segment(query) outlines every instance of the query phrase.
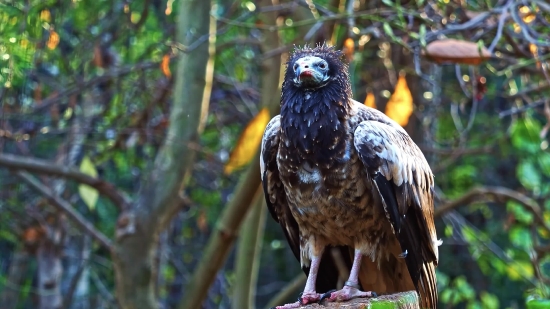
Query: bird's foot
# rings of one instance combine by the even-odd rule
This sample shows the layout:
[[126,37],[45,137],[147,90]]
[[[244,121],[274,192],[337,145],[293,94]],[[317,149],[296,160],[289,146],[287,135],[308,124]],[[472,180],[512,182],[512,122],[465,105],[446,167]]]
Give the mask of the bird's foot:
[[297,302],[284,305],[285,306],[278,306],[270,309],[288,309],[299,308],[305,305],[313,303],[317,303],[321,298],[322,296],[323,295],[315,292],[304,292],[299,297]]
[[341,290],[333,292],[329,292],[330,296],[325,299],[330,302],[340,302],[349,300],[355,298],[365,297],[372,298],[377,297],[377,293],[370,291],[364,292],[355,287],[348,286],[344,286]]

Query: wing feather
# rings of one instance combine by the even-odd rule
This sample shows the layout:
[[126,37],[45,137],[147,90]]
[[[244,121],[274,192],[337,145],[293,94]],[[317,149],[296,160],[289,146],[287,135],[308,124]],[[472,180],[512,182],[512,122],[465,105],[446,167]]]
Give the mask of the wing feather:
[[389,119],[372,112],[376,116],[359,123],[354,134],[354,143],[359,155],[381,198],[384,209],[401,246],[409,272],[421,299],[422,308],[435,308],[437,304],[437,293],[435,273],[435,267],[438,261],[438,243],[433,218],[433,174],[421,151],[403,129]]

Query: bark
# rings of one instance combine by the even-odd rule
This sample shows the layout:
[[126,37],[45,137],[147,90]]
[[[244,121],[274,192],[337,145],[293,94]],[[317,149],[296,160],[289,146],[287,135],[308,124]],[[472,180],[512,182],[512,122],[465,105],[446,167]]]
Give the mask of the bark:
[[63,232],[59,225],[55,227],[50,225],[48,229],[50,235],[42,240],[37,250],[38,279],[39,297],[39,309],[59,309],[62,307],[63,301],[60,291],[60,283],[63,271],[61,260],[61,248],[60,243]]
[[350,301],[339,303],[334,303],[314,304],[301,307],[299,309],[313,309],[318,308],[329,309],[333,308],[346,309],[362,309],[366,308],[373,309],[420,309],[418,295],[415,291],[408,291],[410,292],[405,292],[388,295],[384,295],[377,298],[367,299],[363,298],[350,300]]
[[232,308],[255,308],[254,302],[261,251],[266,218],[265,213],[266,208],[263,190],[258,190],[254,200],[253,206],[246,218],[241,229],[236,257],[235,276],[235,282],[234,291],[232,297]]
[[[196,143],[203,126],[203,121],[208,105],[205,99],[209,96],[211,82],[205,83],[206,78],[211,78],[211,74],[207,74],[207,63],[209,59],[209,44],[199,43],[180,56],[177,70],[173,104],[170,117],[170,124],[164,143],[155,160],[154,166],[145,180],[136,202],[129,210],[122,213],[117,222],[115,246],[113,255],[116,283],[116,293],[120,307],[124,309],[149,309],[158,307],[155,295],[155,258],[158,245],[158,234],[177,210],[181,200],[179,193],[184,179],[189,172],[196,154],[188,145]],[[209,33],[210,12],[210,1],[180,1],[178,21],[178,30],[176,40],[185,46],[189,46]]]

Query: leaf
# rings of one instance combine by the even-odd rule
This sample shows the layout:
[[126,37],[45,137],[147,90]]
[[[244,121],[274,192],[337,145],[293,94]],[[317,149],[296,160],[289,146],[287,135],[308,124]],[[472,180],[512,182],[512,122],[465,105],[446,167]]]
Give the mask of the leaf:
[[523,161],[518,165],[517,170],[517,176],[521,184],[526,188],[532,190],[540,186],[542,180],[539,171],[535,166],[535,164],[531,161]]
[[[82,184],[78,186],[79,194],[83,201],[89,208],[91,210],[95,209],[96,204],[98,199],[98,194],[97,190],[87,185]],[[97,177],[97,171],[94,165],[88,156],[85,156],[82,160],[80,167],[81,172],[92,177]]]
[[541,127],[539,123],[528,117],[516,120],[513,124],[511,130],[511,140],[513,145],[520,150],[525,151],[531,154],[539,153],[540,148],[540,144],[541,140],[539,134]]
[[349,63],[351,63],[352,62],[355,49],[355,45],[353,39],[349,38],[347,38],[344,43],[343,50],[343,51],[348,62]]
[[483,308],[488,309],[498,309],[499,307],[499,299],[494,295],[485,291],[484,291],[480,293],[480,297]]
[[423,23],[422,25],[421,23],[419,31],[419,36],[422,49],[423,48],[427,45],[426,38],[426,27]]
[[546,309],[550,308],[550,300],[546,300],[534,299],[527,302],[527,309]]
[[270,119],[269,111],[265,107],[252,119],[241,134],[235,148],[232,152],[228,161],[224,168],[224,173],[227,175],[231,173],[235,170],[249,163],[256,154],[262,138],[264,130]]
[[507,209],[507,210],[513,214],[516,220],[524,224],[530,225],[533,221],[533,215],[532,213],[528,211],[518,203],[513,201],[509,201],[506,203]]
[[517,247],[525,250],[528,251],[532,248],[532,240],[531,235],[528,229],[523,227],[517,226],[515,226],[510,229],[509,233],[509,237],[512,244]]
[[60,38],[57,32],[55,32],[52,28],[50,31],[48,40],[46,44],[49,49],[52,50],[56,48],[60,40]]
[[512,280],[521,281],[525,280],[525,278],[532,278],[534,274],[534,271],[531,263],[526,261],[514,261],[512,264],[508,264],[507,268],[506,269],[508,275]]
[[372,92],[368,92],[364,103],[367,107],[375,108],[376,110],[376,105],[375,98],[374,94]]
[[406,126],[413,111],[413,100],[412,95],[406,81],[405,76],[399,76],[394,92],[390,98],[386,106],[385,114],[392,119],[402,126]]
[[523,6],[519,8],[520,15],[523,21],[527,24],[531,23],[532,22],[536,19],[536,13],[531,10],[528,6]]
[[443,63],[452,63],[478,65],[493,55],[484,47],[479,48],[476,43],[467,41],[452,39],[446,39],[434,41],[428,44],[423,54],[433,61],[440,64]]
[[39,16],[40,20],[47,22],[50,22],[51,20],[51,14],[49,10],[47,9],[41,11]]
[[171,73],[169,65],[170,65],[170,56],[167,54],[163,56],[161,63],[161,70],[164,75],[168,78],[171,78]]

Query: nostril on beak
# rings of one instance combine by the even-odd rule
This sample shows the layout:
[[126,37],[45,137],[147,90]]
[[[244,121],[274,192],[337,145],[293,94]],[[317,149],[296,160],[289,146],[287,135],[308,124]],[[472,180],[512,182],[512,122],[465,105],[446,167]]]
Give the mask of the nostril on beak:
[[305,68],[309,68],[309,66],[307,65],[305,65]]

